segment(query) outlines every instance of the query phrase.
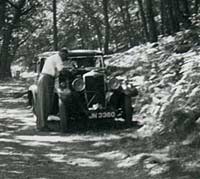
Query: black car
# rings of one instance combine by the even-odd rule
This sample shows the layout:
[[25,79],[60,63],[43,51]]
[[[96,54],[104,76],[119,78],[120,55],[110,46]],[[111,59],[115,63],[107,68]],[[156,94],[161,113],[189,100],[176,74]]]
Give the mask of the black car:
[[[107,119],[109,120],[117,118],[123,118],[126,123],[130,123],[132,121],[132,117],[133,111],[132,106],[131,97],[135,96],[139,93],[136,88],[128,85],[114,77],[108,75],[108,71],[106,66],[105,66],[103,53],[101,51],[91,50],[70,50],[69,53],[69,60],[64,63],[64,68],[61,72],[56,82],[55,87],[54,104],[51,113],[53,115],[58,115],[60,119],[61,130],[64,132],[70,129],[70,122],[74,120],[100,120]],[[29,87],[28,95],[29,99],[29,103],[33,105],[33,112],[36,113],[35,108],[37,97],[37,83],[36,83]],[[45,53],[38,55],[36,62],[36,70],[39,76],[43,66],[45,59],[49,56],[59,52],[45,52]]]

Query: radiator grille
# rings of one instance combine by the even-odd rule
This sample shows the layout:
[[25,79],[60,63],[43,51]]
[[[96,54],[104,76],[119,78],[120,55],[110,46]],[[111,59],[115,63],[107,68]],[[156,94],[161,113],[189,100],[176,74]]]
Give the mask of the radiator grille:
[[85,82],[86,86],[85,91],[86,89],[86,96],[88,104],[88,107],[92,107],[93,104],[100,104],[103,108],[105,105],[105,86],[104,77],[103,75],[100,75],[96,76],[89,76],[85,77]]

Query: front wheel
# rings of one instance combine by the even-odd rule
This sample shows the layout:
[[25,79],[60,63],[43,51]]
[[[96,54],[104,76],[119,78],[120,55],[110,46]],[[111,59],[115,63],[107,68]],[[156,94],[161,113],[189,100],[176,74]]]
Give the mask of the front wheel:
[[124,118],[126,123],[129,124],[132,122],[132,117],[133,111],[131,97],[127,95],[125,95],[124,98],[123,113],[123,118]]
[[66,106],[62,100],[60,98],[59,101],[59,109],[60,123],[61,132],[65,133],[66,132],[68,131],[69,127],[69,118],[68,114],[69,115],[66,110]]

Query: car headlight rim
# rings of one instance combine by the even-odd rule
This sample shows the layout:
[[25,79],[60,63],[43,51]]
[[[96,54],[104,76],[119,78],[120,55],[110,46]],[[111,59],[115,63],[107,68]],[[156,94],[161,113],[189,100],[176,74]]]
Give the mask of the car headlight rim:
[[120,81],[119,80],[115,78],[111,78],[109,81],[109,85],[110,89],[115,90],[117,90],[120,86]]
[[59,85],[59,86],[61,89],[65,89],[67,87],[67,83],[65,82],[61,82]]
[[83,80],[84,79],[79,78],[75,78],[77,79],[74,79],[72,83],[72,87],[73,87],[75,91],[80,92],[84,90],[85,88],[85,84]]

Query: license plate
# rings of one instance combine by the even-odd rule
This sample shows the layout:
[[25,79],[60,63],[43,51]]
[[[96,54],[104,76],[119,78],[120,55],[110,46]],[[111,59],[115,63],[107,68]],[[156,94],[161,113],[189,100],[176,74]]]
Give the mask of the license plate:
[[111,118],[115,118],[116,114],[114,111],[110,112],[106,111],[102,112],[91,112],[90,117],[89,115],[89,119],[104,119]]

